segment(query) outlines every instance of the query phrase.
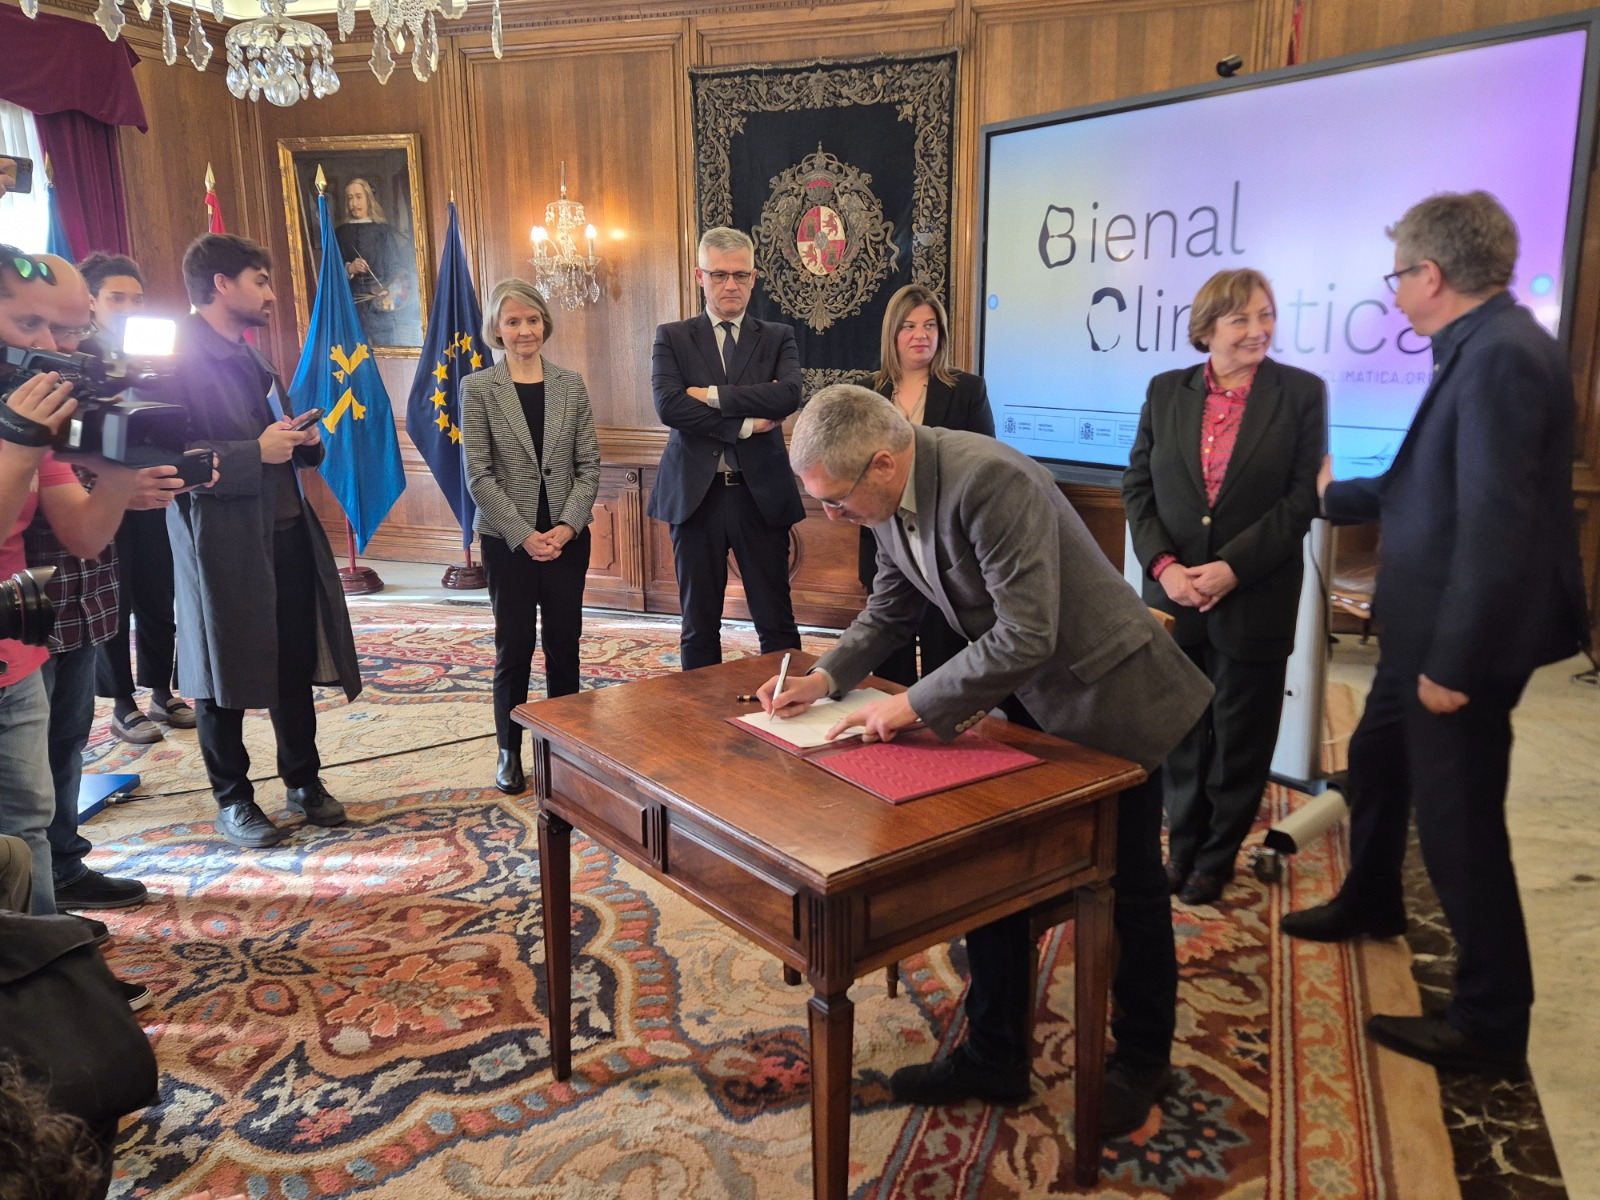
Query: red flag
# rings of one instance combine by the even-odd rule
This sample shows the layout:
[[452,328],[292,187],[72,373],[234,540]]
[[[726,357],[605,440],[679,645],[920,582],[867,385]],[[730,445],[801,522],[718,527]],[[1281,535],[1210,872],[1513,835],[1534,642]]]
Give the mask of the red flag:
[[1292,66],[1297,64],[1301,58],[1301,46],[1304,0],[1297,0],[1291,19],[1286,61],[1286,65]]
[[219,200],[215,191],[214,175],[210,164],[208,162],[205,179],[206,188],[205,203],[208,213],[208,233],[216,234],[225,233],[226,229]]

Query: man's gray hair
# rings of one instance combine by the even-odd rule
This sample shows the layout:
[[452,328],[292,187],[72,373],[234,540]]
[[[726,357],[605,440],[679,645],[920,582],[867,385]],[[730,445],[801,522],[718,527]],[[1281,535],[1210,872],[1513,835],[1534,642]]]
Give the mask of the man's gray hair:
[[749,253],[754,262],[755,248],[752,239],[743,231],[729,227],[721,226],[706,230],[701,236],[697,250],[697,261],[703,258],[708,250],[723,251],[744,251]]
[[877,392],[853,384],[838,384],[823,388],[806,403],[795,423],[790,444],[790,464],[797,473],[820,465],[829,475],[842,480],[858,477],[874,454],[886,449],[897,453],[906,449],[913,439],[913,426],[895,405]]
[[1516,226],[1498,199],[1482,190],[1468,193],[1438,193],[1414,205],[1386,232],[1396,245],[1397,256],[1407,266],[1430,260],[1437,264],[1446,283],[1459,294],[1472,295],[1499,290],[1510,284],[1520,248]]

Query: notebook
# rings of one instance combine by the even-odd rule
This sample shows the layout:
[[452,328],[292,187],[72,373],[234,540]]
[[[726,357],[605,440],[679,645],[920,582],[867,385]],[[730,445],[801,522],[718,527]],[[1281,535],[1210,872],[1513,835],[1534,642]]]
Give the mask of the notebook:
[[942,743],[932,730],[921,729],[897,735],[892,742],[862,744],[808,757],[809,762],[895,805],[1032,766],[1044,761],[1030,753],[971,732],[963,733],[949,743]]
[[802,756],[860,742],[859,730],[844,735],[833,741],[826,740],[825,734],[839,719],[872,702],[888,698],[890,694],[874,688],[854,689],[838,700],[827,698],[817,701],[799,716],[775,719],[764,711],[728,718],[730,722],[745,729],[791,754]]

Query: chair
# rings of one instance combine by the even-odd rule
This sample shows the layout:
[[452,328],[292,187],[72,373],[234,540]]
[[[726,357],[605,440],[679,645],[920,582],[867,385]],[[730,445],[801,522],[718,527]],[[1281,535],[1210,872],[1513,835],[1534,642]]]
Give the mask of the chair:
[[1352,550],[1336,554],[1332,581],[1329,590],[1329,604],[1332,611],[1352,616],[1361,621],[1361,644],[1367,644],[1371,633],[1372,603],[1378,564],[1378,551],[1374,550]]

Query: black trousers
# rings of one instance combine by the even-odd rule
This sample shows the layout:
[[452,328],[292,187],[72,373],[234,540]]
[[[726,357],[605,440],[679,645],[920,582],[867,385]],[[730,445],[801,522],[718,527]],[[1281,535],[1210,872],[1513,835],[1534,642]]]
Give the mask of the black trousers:
[[[1145,782],[1123,792],[1118,809],[1113,924],[1120,952],[1111,988],[1115,1011],[1112,1026],[1117,1055],[1138,1066],[1158,1066],[1168,1063],[1175,1029],[1178,976],[1169,892],[1161,858],[1162,781],[1159,767]],[[965,1004],[969,1049],[977,1059],[1003,1069],[1029,1063],[1031,1052],[1026,1033],[1033,948],[1027,912],[1012,915],[973,930],[965,936],[971,979]],[[1005,706],[1013,719],[1037,729],[1037,723],[1019,716],[1020,705],[1013,702]]]
[[1446,1015],[1455,1028],[1485,1045],[1515,1054],[1525,1053],[1533,995],[1532,969],[1505,819],[1505,804],[1512,739],[1511,715],[1527,679],[1471,694],[1469,703],[1454,714],[1434,715],[1417,699],[1417,680],[1379,663],[1373,687],[1350,744],[1347,797],[1351,810],[1351,866],[1338,898],[1378,920],[1403,918],[1402,873],[1409,813],[1414,808],[1422,857],[1457,945],[1457,989]]
[[1216,689],[1211,705],[1164,763],[1166,809],[1168,817],[1170,858],[1178,865],[1225,878],[1233,877],[1236,855],[1254,823],[1270,769],[1282,710],[1287,659],[1251,663],[1225,655],[1207,643],[1184,647],[1185,653],[1205,673]]
[[131,698],[136,685],[130,662],[130,614],[135,627],[134,642],[138,657],[137,684],[142,687],[171,689],[174,682],[174,654],[175,640],[173,563],[164,510],[126,512],[115,538],[119,559],[120,604],[118,633],[98,648],[95,678],[97,695],[115,699]]
[[722,660],[720,633],[728,574],[729,550],[736,560],[762,653],[801,647],[789,590],[789,530],[767,524],[744,485],[724,486],[719,475],[689,520],[670,526],[682,619],[680,657],[684,671],[718,663]]
[[[278,772],[287,788],[306,787],[316,783],[321,764],[316,744],[316,715],[312,681],[316,664],[317,580],[309,535],[303,518],[290,529],[275,532],[273,541],[276,605],[278,702],[268,710],[276,738]],[[198,739],[212,788],[220,808],[254,801],[250,776],[251,762],[242,737],[245,710],[222,707],[207,697],[195,700]]]
[[494,619],[495,656],[493,699],[497,744],[503,749],[520,750],[523,728],[511,720],[512,709],[528,700],[534,653],[542,618],[547,697],[575,694],[580,690],[579,648],[582,626],[582,600],[592,541],[588,528],[583,529],[552,562],[536,562],[521,547],[511,548],[503,539],[489,534],[479,534]]

